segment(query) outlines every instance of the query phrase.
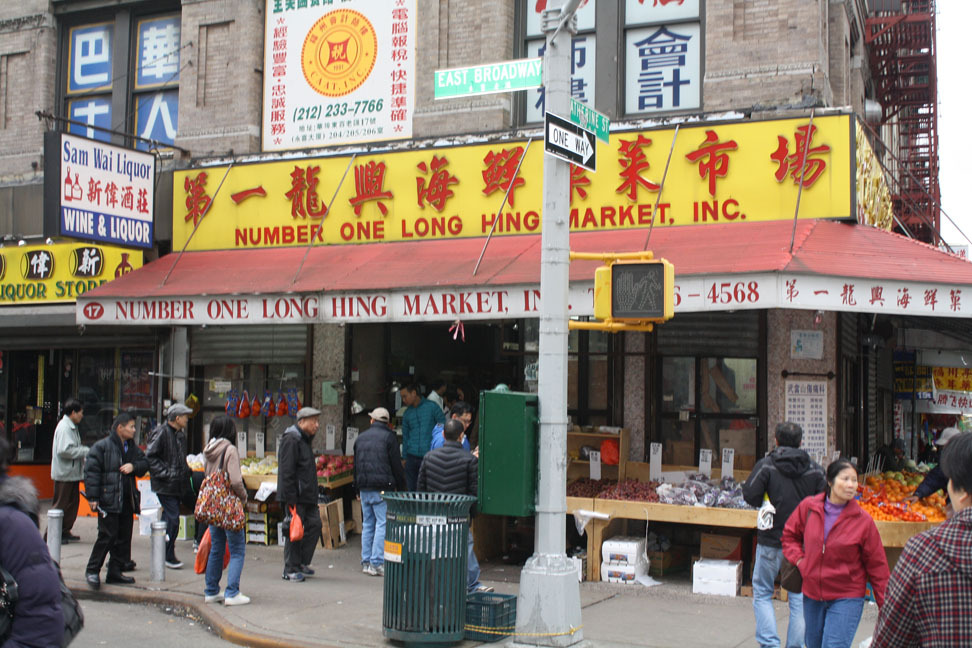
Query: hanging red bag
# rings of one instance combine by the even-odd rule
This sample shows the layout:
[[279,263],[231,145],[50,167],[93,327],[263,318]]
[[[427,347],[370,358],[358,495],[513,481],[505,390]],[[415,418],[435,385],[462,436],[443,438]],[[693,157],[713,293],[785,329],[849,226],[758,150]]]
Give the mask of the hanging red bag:
[[260,415],[261,411],[261,404],[257,396],[255,395],[252,400],[251,407],[251,416],[255,417]]
[[282,392],[280,392],[279,395],[277,408],[276,412],[277,416],[286,416],[288,413],[288,406],[287,401]]
[[601,462],[605,465],[619,465],[619,444],[618,440],[611,439],[607,439],[601,442],[600,450],[601,454]]
[[[211,548],[211,540],[210,529],[207,527],[196,554],[194,567],[195,573],[200,574],[205,573]],[[224,553],[223,564],[224,570],[229,563],[230,557],[229,545],[227,545]]]
[[304,529],[302,521],[296,511],[295,507],[291,506],[290,509],[291,518],[289,528],[289,538],[291,542],[296,542],[302,540],[304,533]]
[[269,391],[266,391],[262,408],[264,415],[268,418],[272,418],[276,413],[276,407],[271,395]]
[[244,390],[243,395],[240,401],[238,413],[238,418],[245,418],[249,417],[251,408],[248,394],[248,390]]

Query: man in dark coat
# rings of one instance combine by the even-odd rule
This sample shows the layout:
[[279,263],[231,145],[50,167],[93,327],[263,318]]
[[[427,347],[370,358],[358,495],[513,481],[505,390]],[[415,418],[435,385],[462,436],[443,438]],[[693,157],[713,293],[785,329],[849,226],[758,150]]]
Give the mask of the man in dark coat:
[[380,407],[369,413],[372,425],[358,437],[354,449],[354,486],[361,502],[363,522],[361,560],[363,573],[384,576],[384,548],[386,505],[380,493],[386,490],[406,490],[407,484],[396,434],[389,426],[390,415],[387,409]]
[[175,555],[175,544],[179,529],[180,500],[190,487],[191,471],[186,460],[187,446],[185,429],[192,410],[183,404],[177,403],[170,406],[167,412],[167,420],[155,428],[149,436],[145,454],[148,460],[152,487],[160,502],[167,535],[165,562],[166,568],[179,569],[184,565]]
[[122,573],[131,553],[133,516],[139,509],[139,495],[134,478],[144,475],[150,465],[141,450],[134,442],[135,420],[129,413],[122,413],[114,419],[108,436],[95,443],[88,454],[85,465],[85,483],[86,495],[92,512],[98,512],[98,537],[94,544],[86,569],[86,583],[93,589],[100,589],[99,574],[106,557],[111,553],[105,582],[111,584],[133,584],[135,579]]
[[[277,500],[284,508],[285,518],[283,522],[285,566],[283,579],[298,582],[304,581],[304,576],[315,574],[311,564],[317,543],[320,538],[322,523],[318,507],[318,488],[316,466],[311,443],[319,428],[320,410],[306,406],[298,411],[296,424],[287,428],[281,437],[278,452]],[[293,509],[303,524],[304,534],[300,541],[290,542],[289,532]]]
[[[789,517],[804,498],[825,491],[827,486],[824,470],[799,448],[802,441],[802,428],[795,423],[783,422],[776,427],[776,449],[757,463],[743,486],[743,494],[747,504],[759,508],[767,496],[775,510],[772,528],[758,531],[756,555],[753,570],[753,604],[756,623],[756,639],[761,647],[780,646],[772,600],[775,578],[779,572],[782,559],[782,531]],[[803,594],[791,594],[788,598],[790,613],[785,648],[798,648],[804,645]]]
[[61,606],[60,580],[57,569],[38,530],[38,502],[36,490],[28,478],[7,476],[9,446],[4,437],[0,435],[0,564],[18,583],[19,599],[14,608],[10,634],[6,638],[0,637],[0,643],[6,648],[25,648],[29,646],[60,646],[63,638],[64,622]]
[[[947,485],[948,479],[945,474],[940,460],[939,463],[926,474],[923,480],[914,491],[913,495],[905,498],[906,501],[913,502],[933,494],[939,490],[946,490],[946,499],[948,502],[947,489]],[[951,440],[961,434],[960,430],[953,427],[949,427],[944,429],[934,443],[940,448],[940,452],[943,452],[944,447],[948,445]]]
[[[443,430],[445,441],[443,446],[429,452],[422,461],[417,482],[419,491],[459,494],[478,497],[478,459],[462,447],[461,442],[464,432],[464,425],[459,419],[451,419],[445,423]],[[479,583],[480,568],[474,550],[471,528],[468,534],[467,565],[467,591],[492,592],[493,588]]]

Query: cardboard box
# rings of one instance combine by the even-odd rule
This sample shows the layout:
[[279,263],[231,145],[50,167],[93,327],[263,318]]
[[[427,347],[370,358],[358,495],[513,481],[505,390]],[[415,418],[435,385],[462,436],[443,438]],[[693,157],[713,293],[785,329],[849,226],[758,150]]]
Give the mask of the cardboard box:
[[363,519],[361,503],[357,498],[352,501],[352,522],[348,530],[359,534],[363,533]]
[[177,537],[178,540],[194,540],[195,534],[195,524],[196,522],[194,516],[188,515],[181,515],[180,518],[179,531]]
[[322,522],[322,535],[321,544],[326,549],[335,549],[346,544],[346,533],[344,517],[343,499],[339,498],[326,504],[320,504],[319,509]]
[[151,536],[151,524],[161,519],[161,508],[143,508],[139,515],[139,535],[144,536]]
[[718,560],[702,558],[694,563],[693,570],[693,593],[729,596],[739,596],[742,578],[742,563],[738,561]]
[[696,465],[694,446],[694,441],[671,441],[669,444],[671,448],[672,456],[672,463],[677,466],[691,466]]
[[644,557],[646,544],[646,540],[644,536],[639,537],[635,536],[616,536],[602,542],[602,561],[609,563],[623,563],[634,564],[644,561]]
[[717,534],[701,533],[700,550],[700,556],[704,559],[713,559],[738,561],[742,560],[742,538],[738,536],[722,535]]
[[689,552],[687,548],[682,546],[674,545],[667,551],[652,551],[648,552],[649,565],[649,575],[656,577],[661,576],[665,576],[683,571],[689,566]]

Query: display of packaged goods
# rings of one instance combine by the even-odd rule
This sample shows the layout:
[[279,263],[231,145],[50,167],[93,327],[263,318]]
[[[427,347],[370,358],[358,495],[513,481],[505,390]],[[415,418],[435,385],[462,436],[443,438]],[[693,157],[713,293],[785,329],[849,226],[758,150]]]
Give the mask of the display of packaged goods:
[[608,582],[630,584],[634,583],[636,579],[647,574],[648,568],[648,563],[643,560],[641,562],[633,563],[624,563],[602,562],[600,571],[602,582]]
[[627,536],[617,536],[606,540],[602,544],[602,561],[608,563],[628,563],[632,564],[645,561],[645,555],[646,541],[645,537]]
[[738,561],[720,560],[701,558],[693,564],[693,593],[729,596],[739,596],[742,578],[742,562]]

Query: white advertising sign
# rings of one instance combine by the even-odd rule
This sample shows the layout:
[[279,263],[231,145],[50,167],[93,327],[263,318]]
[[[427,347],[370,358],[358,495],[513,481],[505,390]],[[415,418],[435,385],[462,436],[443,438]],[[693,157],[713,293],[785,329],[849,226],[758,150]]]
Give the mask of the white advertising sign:
[[81,239],[146,248],[151,248],[153,243],[154,188],[155,184],[155,156],[68,134],[61,134],[59,155],[60,169],[59,196],[59,230],[61,235]]
[[785,380],[785,420],[800,425],[803,431],[802,448],[812,456],[827,454],[827,401],[828,383],[824,381]]
[[418,37],[416,26],[416,0],[375,1],[347,0],[339,2],[267,0],[264,65],[263,149],[267,151],[321,147],[348,143],[411,138],[415,95],[415,47]]
[[700,24],[696,22],[659,25],[628,30],[625,35],[625,113],[631,114],[698,109],[701,105],[702,68],[701,63],[702,40]]
[[699,0],[652,0],[647,2],[643,0],[625,0],[625,21],[627,25],[689,19],[699,17]]
[[790,359],[823,359],[823,331],[815,330],[791,330],[790,355]]

